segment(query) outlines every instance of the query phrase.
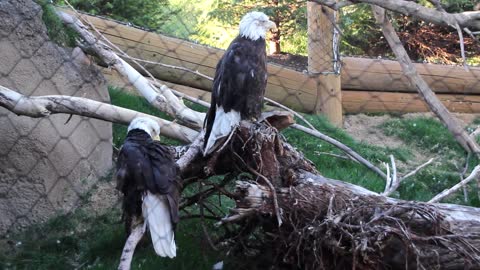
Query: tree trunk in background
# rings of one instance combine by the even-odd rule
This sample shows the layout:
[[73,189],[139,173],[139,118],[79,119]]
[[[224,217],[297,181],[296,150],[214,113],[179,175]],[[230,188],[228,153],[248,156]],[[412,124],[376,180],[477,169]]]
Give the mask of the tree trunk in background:
[[[274,128],[255,124],[255,128],[242,123],[224,155],[234,161],[246,171],[256,171],[255,175],[261,175],[253,181],[237,181],[236,190],[236,209],[231,210],[238,216],[248,216],[243,220],[235,219],[243,229],[253,226],[259,230],[260,237],[252,237],[252,231],[234,233],[236,242],[243,254],[265,254],[268,250],[268,256],[259,255],[259,260],[268,260],[275,268],[296,269],[432,269],[436,267],[443,269],[480,269],[480,209],[465,206],[405,201],[386,197],[358,186],[321,176],[307,159],[290,145],[279,138]],[[281,213],[282,226],[278,226],[277,213]],[[264,179],[269,178],[273,188]],[[221,164],[221,169],[226,169],[225,164]]]
[[[274,11],[277,13],[272,17],[273,22],[275,23],[277,27],[277,31],[276,32],[272,34],[272,38],[270,40],[270,44],[269,53],[272,54],[280,54],[281,52],[280,37],[281,39],[281,20],[280,15],[278,11]],[[278,9],[279,4],[279,0],[273,0],[273,5]]]

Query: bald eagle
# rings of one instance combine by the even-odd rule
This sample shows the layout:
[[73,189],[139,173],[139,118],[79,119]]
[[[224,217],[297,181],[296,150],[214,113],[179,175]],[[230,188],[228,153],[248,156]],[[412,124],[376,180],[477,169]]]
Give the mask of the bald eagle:
[[157,122],[149,118],[143,117],[137,117],[129,124],[127,136],[118,156],[116,177],[117,181],[117,187],[123,194],[123,213],[127,233],[140,224],[149,230],[155,251],[159,256],[172,258],[176,256],[176,247],[174,239],[174,228],[179,219],[178,207],[179,191],[178,168],[174,160],[173,150],[155,140],[160,135],[160,128]]
[[235,126],[239,124],[241,120],[251,120],[258,119],[261,113],[262,104],[267,81],[266,54],[266,47],[265,37],[268,30],[276,28],[275,24],[262,12],[250,12],[243,17],[240,23],[239,30],[239,34],[231,43],[225,53],[216,66],[216,71],[213,84],[211,105],[204,123],[205,134],[204,147],[204,155],[208,155],[216,148],[215,144],[219,139],[228,135]]

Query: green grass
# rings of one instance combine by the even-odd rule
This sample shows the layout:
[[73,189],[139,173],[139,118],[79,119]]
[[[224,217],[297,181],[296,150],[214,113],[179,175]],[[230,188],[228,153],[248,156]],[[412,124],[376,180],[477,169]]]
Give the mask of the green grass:
[[[303,132],[292,129],[286,129],[283,133],[289,142],[303,152],[307,158],[314,162],[322,175],[331,178],[339,179],[356,184],[360,185],[374,191],[383,191],[385,181],[376,174],[362,165],[354,162],[326,155],[319,153],[325,152],[343,155],[342,152],[333,146],[312,136],[306,136]],[[305,118],[320,131],[332,137],[348,146],[376,165],[380,161],[386,162],[389,161],[389,155],[393,154],[397,160],[405,161],[411,157],[410,151],[406,148],[386,148],[360,143],[355,140],[344,131],[331,125],[323,116],[317,116],[305,115]]]
[[[412,200],[427,201],[443,190],[451,187],[460,181],[460,173],[465,165],[466,157],[466,153],[460,145],[455,140],[449,131],[435,118],[423,117],[418,117],[414,118],[394,118],[380,126],[387,135],[396,137],[400,139],[411,149],[416,149],[420,152],[429,157],[437,157],[436,162],[421,171],[413,177],[406,179],[402,184],[398,190],[398,196],[403,199]],[[458,192],[452,196],[442,201],[458,204],[463,204],[475,206],[480,206],[480,202],[473,182],[469,187],[469,199],[466,203],[462,192]],[[469,161],[469,172],[480,162],[477,158],[472,157]],[[477,120],[472,123],[475,124]]]
[[448,130],[436,119],[429,117],[416,117],[418,118],[405,119],[397,118],[385,123],[382,127],[386,134],[390,136],[395,136],[412,145],[426,149],[432,152],[442,154],[451,151],[459,155],[463,150]]
[[[73,213],[56,217],[43,225],[33,226],[25,232],[9,237],[14,244],[7,254],[0,255],[0,269],[36,269],[40,270],[55,269],[116,269],[126,237],[123,224],[120,220],[121,214],[118,208],[114,208],[106,214],[99,216],[94,216],[81,208]],[[200,237],[201,227],[199,223],[193,220],[187,220],[180,223],[176,232],[176,240],[178,247],[177,258],[173,260],[158,257],[154,252],[149,239],[142,241],[137,248],[132,264],[132,269],[211,269],[212,265],[218,260],[210,250],[204,247]]]
[[[72,213],[54,218],[43,224],[31,227],[25,232],[9,236],[9,240],[13,243],[4,254],[0,254],[0,269],[115,269],[126,238],[121,218],[120,205],[101,215],[96,215],[83,206]],[[405,142],[405,146],[397,148],[387,148],[360,143],[341,129],[333,127],[324,117],[308,115],[304,116],[320,131],[344,143],[381,168],[381,162],[388,162],[390,153],[400,162],[405,162],[414,158],[414,151],[421,152],[430,157],[438,157],[437,162],[404,181],[394,196],[404,199],[426,201],[443,190],[452,186],[459,181],[458,166],[462,167],[466,155],[445,128],[435,119],[422,117],[418,118],[407,118],[395,117],[379,127],[389,136],[397,137]],[[213,252],[202,236],[202,228],[199,220],[182,220],[177,228],[178,257],[173,260],[161,258],[155,255],[149,239],[141,243],[135,253],[131,269],[211,269],[213,264],[225,259],[221,252]],[[287,129],[282,133],[289,142],[305,154],[324,176],[339,179],[363,186],[373,191],[383,191],[385,181],[364,166],[352,161],[321,154],[320,151],[343,155],[338,149],[320,140],[293,129]],[[165,114],[161,113],[146,102],[144,98],[132,95],[116,88],[109,88],[112,104],[169,119]],[[458,192],[444,201],[453,203],[480,206],[476,190],[472,185],[468,203],[463,202],[463,194]],[[126,134],[126,127],[121,125],[113,125],[114,144],[120,146]],[[234,202],[222,196],[209,198],[214,203],[221,202],[221,208],[225,211],[234,206]],[[183,195],[188,197],[204,187],[200,184],[194,184],[184,191]],[[206,222],[209,232],[214,234],[220,230],[213,227],[212,222]],[[198,207],[192,206],[189,210],[193,215],[199,212]],[[470,161],[470,169],[479,162],[473,157]],[[167,144],[179,144],[176,141],[163,138]],[[209,180],[219,182],[223,177],[218,176]],[[226,258],[227,266],[231,259]],[[233,189],[233,183],[227,187]],[[474,124],[480,123],[479,118]]]
[[35,0],[41,7],[43,12],[42,19],[47,29],[47,33],[50,39],[54,42],[63,47],[75,47],[76,43],[75,41],[78,35],[75,31],[65,26],[57,15],[55,9],[49,0]]

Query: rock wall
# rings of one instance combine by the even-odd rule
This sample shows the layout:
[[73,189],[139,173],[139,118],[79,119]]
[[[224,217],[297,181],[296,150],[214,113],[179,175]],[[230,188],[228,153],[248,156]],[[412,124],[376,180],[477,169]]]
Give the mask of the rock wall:
[[[18,116],[0,107],[0,235],[45,220],[53,215],[72,210],[85,192],[89,191],[99,178],[105,175],[112,166],[112,128],[110,123],[78,116],[58,115],[53,115],[47,118],[35,119],[23,116]],[[64,49],[49,40],[46,28],[42,20],[42,8],[31,0],[1,0],[0,5],[0,84],[27,95],[66,95],[79,96],[101,101],[110,102],[105,79],[80,49]]]

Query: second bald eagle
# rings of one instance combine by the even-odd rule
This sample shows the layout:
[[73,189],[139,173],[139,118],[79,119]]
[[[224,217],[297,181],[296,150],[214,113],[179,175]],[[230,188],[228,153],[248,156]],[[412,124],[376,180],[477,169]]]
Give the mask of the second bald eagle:
[[268,30],[276,28],[275,24],[262,12],[250,12],[243,17],[240,23],[239,35],[232,41],[227,50],[216,66],[216,71],[213,84],[211,106],[207,114],[204,125],[206,131],[204,145],[204,155],[211,153],[216,147],[216,142],[221,138],[226,137],[241,120],[249,120],[258,119],[261,113],[262,106],[267,80],[265,37]]

